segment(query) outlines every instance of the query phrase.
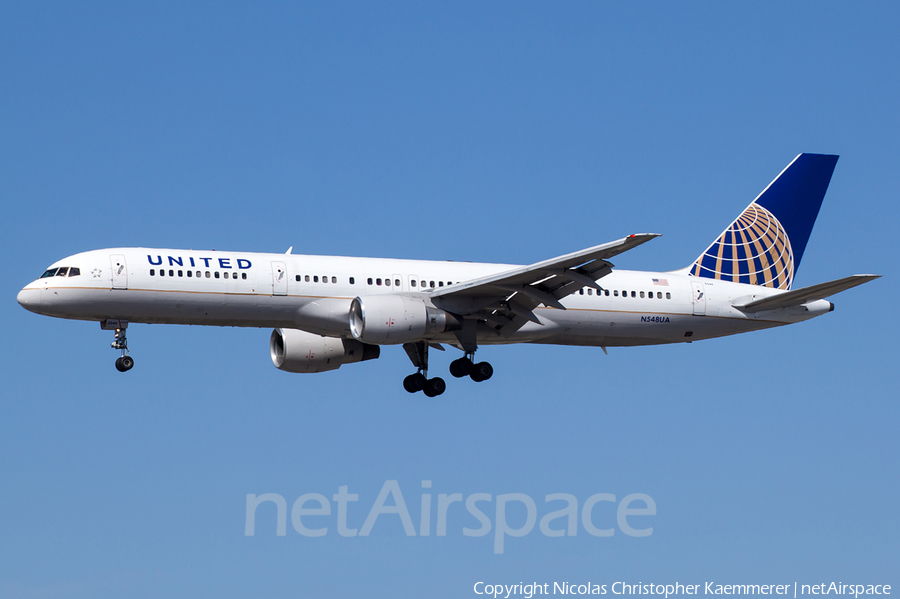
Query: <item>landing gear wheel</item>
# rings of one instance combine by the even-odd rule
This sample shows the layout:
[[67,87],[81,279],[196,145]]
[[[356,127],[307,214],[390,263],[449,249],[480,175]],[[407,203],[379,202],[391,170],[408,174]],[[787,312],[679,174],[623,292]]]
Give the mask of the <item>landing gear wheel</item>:
[[406,377],[403,382],[404,389],[410,393],[415,393],[425,388],[427,381],[426,377],[420,373],[415,373]]
[[446,388],[446,384],[444,380],[438,377],[427,380],[423,390],[424,394],[429,397],[434,397],[442,394]]
[[450,363],[450,374],[456,378],[461,378],[469,375],[474,365],[468,357],[462,357]]
[[474,364],[469,375],[472,380],[476,382],[481,382],[490,379],[493,374],[493,369],[489,362],[479,362],[481,363]]
[[125,372],[125,369],[122,363],[124,357],[120,357],[116,359],[115,364],[116,369],[120,372]]
[[134,364],[134,359],[127,355],[120,358],[123,372],[128,371],[133,368]]

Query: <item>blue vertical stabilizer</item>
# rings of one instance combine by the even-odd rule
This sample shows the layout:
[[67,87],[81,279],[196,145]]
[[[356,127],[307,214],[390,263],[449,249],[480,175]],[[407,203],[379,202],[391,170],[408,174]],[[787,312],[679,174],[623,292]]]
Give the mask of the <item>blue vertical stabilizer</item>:
[[801,260],[838,158],[836,155],[800,154],[779,175],[709,247],[690,267],[690,273],[695,276],[787,289],[791,288],[793,278]]

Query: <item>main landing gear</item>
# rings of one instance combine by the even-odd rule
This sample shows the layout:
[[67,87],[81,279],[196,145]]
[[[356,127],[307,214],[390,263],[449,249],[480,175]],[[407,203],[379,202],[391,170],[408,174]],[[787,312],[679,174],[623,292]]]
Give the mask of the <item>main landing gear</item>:
[[[413,364],[418,370],[404,379],[403,384],[405,390],[411,394],[422,390],[427,397],[434,397],[442,394],[446,389],[446,382],[439,377],[427,378],[428,366],[428,353],[429,347],[426,342],[406,343],[404,347]],[[490,379],[493,374],[493,369],[489,362],[474,362],[474,350],[450,363],[450,374],[458,379],[467,376],[477,383]]]
[[413,364],[417,368],[417,372],[406,377],[403,382],[404,389],[410,393],[415,393],[421,390],[428,397],[435,397],[442,394],[446,389],[446,383],[442,378],[436,377],[429,379],[427,377],[428,365],[428,344],[425,342],[418,342],[414,343],[407,343],[403,346]]
[[457,378],[468,376],[475,382],[481,382],[490,379],[493,374],[493,369],[490,363],[486,362],[482,362],[474,363],[474,352],[472,352],[450,363],[450,371],[451,375]]
[[[134,359],[128,354],[127,339],[126,335],[127,323],[119,322],[115,329],[115,337],[114,341],[111,345],[112,348],[121,351],[121,356],[115,360],[116,369],[120,372],[126,372],[133,368],[134,364]],[[105,323],[101,323],[102,328],[106,329]]]

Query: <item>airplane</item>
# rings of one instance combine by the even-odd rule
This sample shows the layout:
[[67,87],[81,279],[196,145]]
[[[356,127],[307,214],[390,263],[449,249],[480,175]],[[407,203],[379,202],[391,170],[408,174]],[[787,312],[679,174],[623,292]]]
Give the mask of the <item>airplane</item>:
[[112,347],[120,352],[115,366],[123,373],[135,365],[127,346],[126,330],[130,323],[152,323],[273,328],[268,346],[274,367],[294,374],[334,371],[343,365],[378,358],[381,345],[402,345],[416,370],[402,381],[406,391],[436,397],[447,389],[444,379],[429,376],[429,350],[449,345],[464,353],[450,363],[450,375],[479,382],[492,378],[491,363],[474,359],[479,347],[517,343],[612,347],[692,342],[805,321],[835,309],[827,297],[875,279],[881,275],[855,275],[799,289],[791,287],[839,156],[806,153],[798,155],[688,267],[670,272],[615,271],[610,259],[659,236],[641,233],[526,266],[502,264],[326,256],[283,254],[136,248],[101,249],[72,255],[55,263],[18,293],[17,302],[29,311],[55,317],[99,322],[102,329],[115,331]]

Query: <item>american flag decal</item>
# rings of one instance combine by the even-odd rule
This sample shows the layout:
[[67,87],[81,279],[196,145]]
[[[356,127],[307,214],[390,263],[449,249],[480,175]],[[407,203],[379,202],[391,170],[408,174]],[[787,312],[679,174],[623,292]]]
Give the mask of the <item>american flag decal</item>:
[[669,286],[667,279],[665,279],[653,278],[652,281],[654,285],[663,286]]

